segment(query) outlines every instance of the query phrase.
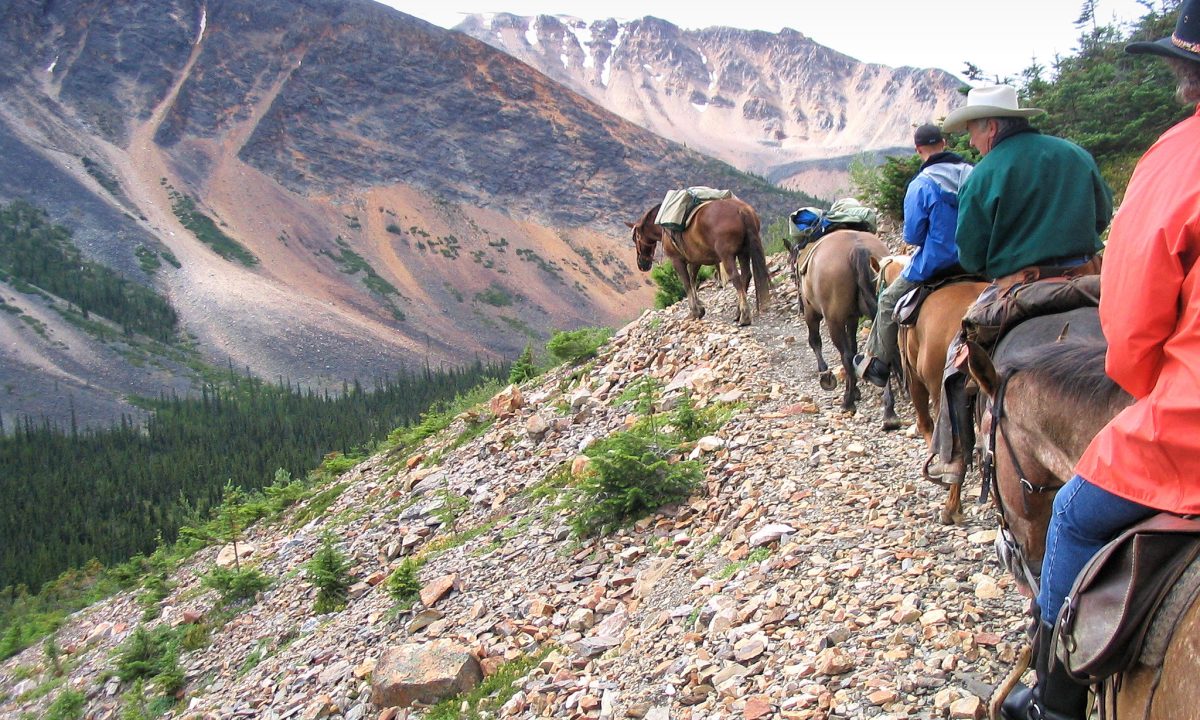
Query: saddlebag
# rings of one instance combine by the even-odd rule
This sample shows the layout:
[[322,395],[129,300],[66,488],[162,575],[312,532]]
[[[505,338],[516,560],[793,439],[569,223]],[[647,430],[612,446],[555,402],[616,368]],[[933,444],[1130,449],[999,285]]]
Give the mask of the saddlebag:
[[1200,520],[1160,513],[1128,529],[1098,552],[1079,574],[1057,620],[1055,632],[1056,653],[1069,673],[1080,682],[1093,683],[1126,671],[1138,660],[1152,619],[1174,584],[1200,552]]

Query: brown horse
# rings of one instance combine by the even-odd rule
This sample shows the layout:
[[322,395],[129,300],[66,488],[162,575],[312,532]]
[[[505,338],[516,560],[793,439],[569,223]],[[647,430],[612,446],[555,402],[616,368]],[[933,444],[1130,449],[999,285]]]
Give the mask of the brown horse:
[[[1096,433],[1132,399],[1104,373],[1106,347],[1094,307],[1029,320],[1016,327],[999,345],[992,359],[980,347],[969,345],[969,372],[991,404],[981,426],[989,438],[984,466],[990,464],[994,498],[1002,522],[997,545],[1003,564],[1013,573],[1023,594],[1032,595],[1039,579],[1054,492],[1072,477],[1074,466]],[[1123,676],[1115,697],[1116,717],[1161,720],[1194,716],[1200,701],[1200,687],[1194,681],[1200,673],[1200,602],[1194,601],[1174,629],[1160,668],[1137,664]]]
[[703,265],[720,265],[735,286],[738,296],[737,324],[744,326],[751,325],[752,314],[747,295],[750,281],[753,276],[758,312],[764,311],[770,304],[769,273],[761,240],[759,217],[750,205],[735,197],[703,203],[695,212],[683,233],[666,232],[654,222],[661,204],[649,209],[637,223],[626,223],[633,231],[638,268],[644,272],[651,270],[656,247],[661,241],[665,255],[672,263],[685,289],[692,318],[699,319],[706,313],[697,293],[699,268]]
[[[940,523],[949,525],[962,521],[961,504],[961,488],[966,470],[964,465],[961,471],[949,477],[933,478],[928,473],[929,461],[937,456],[932,444],[934,418],[941,409],[941,386],[949,346],[962,327],[962,319],[966,311],[988,284],[980,282],[963,282],[946,285],[931,293],[922,304],[915,325],[900,327],[899,346],[904,378],[916,417],[917,427],[930,449],[930,458],[923,467],[924,477],[948,488],[947,498],[940,514]],[[956,442],[967,443],[965,438],[956,438]]]
[[1073,476],[1073,467],[1094,435],[1131,400],[1104,372],[1104,357],[1107,347],[1100,329],[1096,307],[1034,318],[1017,326],[998,345],[992,357],[976,344],[969,344],[968,370],[987,401],[980,428],[988,440],[984,452],[985,478],[997,492],[993,499],[1020,552],[1016,554],[1001,553],[1025,594],[1031,594],[1039,576],[1054,492]]
[[821,387],[827,391],[836,387],[836,379],[823,358],[820,325],[822,318],[827,323],[830,338],[841,358],[846,380],[841,407],[845,412],[855,412],[855,400],[860,397],[852,360],[857,350],[857,328],[860,317],[874,318],[877,306],[874,267],[878,269],[880,260],[888,254],[888,248],[873,234],[854,230],[838,230],[821,237],[817,242],[802,248],[792,254],[793,272],[800,290],[799,307],[808,328],[808,339],[817,361]]

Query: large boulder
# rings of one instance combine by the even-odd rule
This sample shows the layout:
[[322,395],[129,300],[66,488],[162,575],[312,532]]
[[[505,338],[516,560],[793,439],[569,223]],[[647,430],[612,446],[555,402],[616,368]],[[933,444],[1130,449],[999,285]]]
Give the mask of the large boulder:
[[232,567],[248,561],[253,557],[256,551],[256,546],[248,542],[240,542],[236,544],[236,555],[234,543],[223,546],[220,550],[216,559],[216,564],[221,567],[226,568]]
[[507,417],[512,415],[524,405],[522,394],[520,388],[514,384],[510,384],[491,399],[489,403],[489,408],[496,417]]
[[467,648],[450,640],[440,639],[428,643],[408,644],[386,650],[380,658],[373,673],[371,702],[380,707],[410,707],[415,703],[434,704],[443,699],[466,692],[479,684],[482,679],[482,671],[479,663]]

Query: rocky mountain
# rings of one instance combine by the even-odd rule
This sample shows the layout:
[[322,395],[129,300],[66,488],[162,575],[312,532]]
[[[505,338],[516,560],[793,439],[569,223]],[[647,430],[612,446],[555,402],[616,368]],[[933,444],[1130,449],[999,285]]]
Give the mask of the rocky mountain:
[[[242,562],[267,574],[273,583],[252,602],[225,608],[199,579],[218,563],[232,563],[232,547],[203,549],[154,587],[123,592],[72,616],[56,633],[56,660],[39,644],[0,664],[0,716],[40,716],[70,690],[91,719],[113,718],[136,699],[114,670],[136,627],[171,629],[190,643],[177,657],[185,680],[167,718],[418,718],[430,715],[410,702],[468,689],[486,675],[491,685],[442,707],[436,717],[687,718],[982,718],[988,687],[1006,674],[1022,641],[1021,599],[993,557],[993,508],[967,503],[965,525],[946,527],[935,521],[945,491],[919,479],[924,445],[914,433],[880,433],[878,394],[866,389],[857,417],[839,412],[837,394],[820,390],[781,255],[771,262],[780,280],[774,308],[746,329],[733,325],[734,291],[705,288],[706,319],[690,321],[683,305],[645,314],[619,331],[591,365],[559,368],[466,414],[421,445],[371,457],[274,522],[259,521],[241,539]],[[687,390],[698,407],[731,406],[733,416],[689,453],[703,466],[703,480],[691,497],[600,538],[575,538],[566,520],[580,508],[574,489],[587,468],[580,451],[630,426],[638,416],[636,386],[657,382],[659,407],[671,407]],[[340,611],[317,616],[307,565],[328,532],[350,563],[349,605]],[[402,610],[388,597],[385,580],[404,563],[419,569],[412,582],[420,600]],[[485,714],[474,714],[481,695],[491,698]],[[482,420],[490,423],[483,434],[464,435]]]
[[[625,220],[633,220],[674,187],[700,184],[733,189],[770,220],[799,205],[798,198],[622,119],[492,47],[365,0],[5,0],[0,3],[0,203],[23,198],[69,229],[86,257],[166,294],[180,317],[180,346],[210,363],[321,388],[339,388],[344,379],[379,377],[400,368],[515,356],[528,341],[544,339],[554,329],[619,324],[652,302],[649,279],[635,270]],[[0,297],[12,312],[0,313],[0,420],[26,413],[66,421],[69,405],[86,421],[134,411],[126,397],[190,385],[189,358],[66,323],[60,300],[4,280]]]
[[785,29],[777,34],[720,27],[689,31],[651,16],[629,21],[603,20],[589,23],[569,16],[497,14],[468,16],[456,29],[497,47],[618,114],[661,135],[783,185],[828,198],[847,187],[845,171],[853,155],[866,151],[910,151],[913,127],[943,117],[956,103],[962,82],[945,71],[864,63],[817,43],[796,30]]

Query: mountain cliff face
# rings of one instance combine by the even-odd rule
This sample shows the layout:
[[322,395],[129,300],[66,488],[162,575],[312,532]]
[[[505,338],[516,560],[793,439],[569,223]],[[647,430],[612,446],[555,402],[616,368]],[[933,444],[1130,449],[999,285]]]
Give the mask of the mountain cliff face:
[[455,28],[513,55],[610,110],[657,133],[779,183],[824,196],[845,173],[830,173],[824,161],[839,157],[842,170],[856,152],[910,147],[913,125],[943,117],[954,103],[962,83],[944,70],[866,64],[817,43],[795,30],[786,29],[777,34],[720,27],[689,31],[650,16],[622,23],[611,19],[589,23],[566,16],[472,15]]
[[[651,303],[651,284],[634,267],[625,221],[635,219],[672,187],[700,184],[732,188],[770,221],[798,204],[789,194],[626,121],[481,42],[446,31],[367,0],[164,0],[156,2],[81,0],[6,0],[0,11],[0,201],[26,199],[69,228],[85,255],[167,295],[181,317],[182,332],[208,361],[319,387],[339,387],[343,379],[382,376],[404,364],[458,364],[474,357],[513,357],[528,341],[544,339],[554,329],[621,322]],[[30,332],[15,314],[3,313],[3,382],[8,389],[0,419],[23,413],[65,418],[63,399],[124,411],[128,393],[157,393],[172,370],[110,374],[80,368],[80,358],[119,357],[106,342],[68,331],[48,300],[0,283],[4,303],[47,321],[41,333]],[[224,236],[236,254],[214,252],[213,232]],[[145,269],[145,256],[171,258],[156,270]]]

